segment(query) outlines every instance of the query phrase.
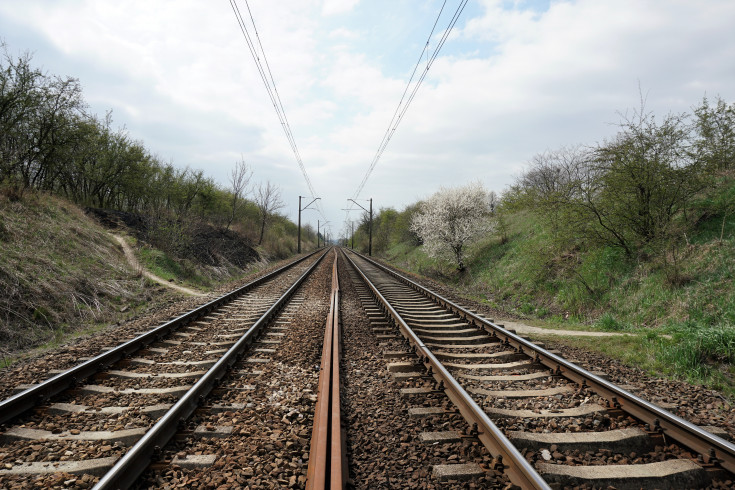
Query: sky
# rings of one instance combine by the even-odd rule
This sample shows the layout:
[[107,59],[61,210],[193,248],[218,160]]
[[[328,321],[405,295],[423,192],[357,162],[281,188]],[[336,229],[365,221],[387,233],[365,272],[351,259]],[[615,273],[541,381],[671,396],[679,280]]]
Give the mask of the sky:
[[[354,197],[364,206],[402,208],[443,188],[477,181],[499,193],[512,184],[535,154],[569,145],[597,143],[615,135],[620,118],[641,106],[659,116],[690,111],[706,96],[735,103],[735,3],[731,0],[476,0],[468,3],[360,194],[356,193],[372,162],[427,39],[433,52],[461,0],[447,0],[432,37],[428,38],[444,1],[431,0],[248,0],[252,15],[304,166],[319,200],[319,209],[303,211],[302,223],[325,222],[335,238],[344,232],[347,220],[359,220],[359,213],[343,211]],[[101,115],[112,109],[113,121],[164,161],[204,171],[224,187],[236,162],[243,159],[253,168],[255,183],[270,181],[281,188],[285,214],[296,222],[299,196],[312,196],[251,56],[229,0],[0,0],[0,37],[12,56],[27,51],[33,54],[33,63],[52,74],[78,78],[91,112]],[[236,0],[241,12],[248,12],[245,0]],[[427,68],[425,54],[418,70]]]

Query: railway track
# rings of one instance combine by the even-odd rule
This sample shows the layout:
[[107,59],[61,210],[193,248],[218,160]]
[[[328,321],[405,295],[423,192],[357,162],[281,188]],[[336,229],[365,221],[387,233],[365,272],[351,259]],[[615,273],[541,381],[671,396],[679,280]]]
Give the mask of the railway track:
[[[388,367],[416,383],[403,393],[424,396],[440,391],[444,392],[494,458],[492,467],[465,466],[467,475],[502,469],[512,482],[523,488],[547,488],[551,485],[627,488],[690,488],[725,487],[732,482],[732,474],[735,469],[735,445],[692,424],[610,382],[466,309],[365,257],[350,253],[347,259],[367,285],[380,308],[408,342],[411,350],[386,353],[397,360]],[[426,406],[417,406],[413,413],[438,414],[447,412],[447,407],[437,406],[425,400]],[[437,437],[459,438],[463,434],[437,433]],[[384,339],[395,336],[388,327]]]
[[351,253],[329,251],[305,258],[69,369],[0,403],[0,488],[111,488],[191,487],[310,488],[609,488],[727,488],[732,485],[734,445],[650,403],[561,357],[434,293],[367,258]]
[[[188,418],[203,406],[213,413],[230,413],[240,407],[229,400],[211,404],[206,397],[213,391],[216,396],[222,383],[231,381],[231,368],[241,361],[252,366],[264,361],[257,354],[278,343],[283,333],[264,330],[281,312],[298,289],[316,269],[327,251],[304,257],[240,288],[33,386],[20,386],[18,394],[0,402],[1,448],[4,465],[0,469],[0,487],[9,488],[59,484],[88,488],[126,488],[132,485],[152,462],[161,459],[166,444],[176,435],[186,434],[189,427],[193,436],[217,436],[211,422],[192,428]],[[240,393],[250,391],[251,385],[244,384],[237,379],[230,391]],[[177,464],[206,464],[206,457],[188,461],[187,454]],[[193,456],[208,456],[200,451]]]

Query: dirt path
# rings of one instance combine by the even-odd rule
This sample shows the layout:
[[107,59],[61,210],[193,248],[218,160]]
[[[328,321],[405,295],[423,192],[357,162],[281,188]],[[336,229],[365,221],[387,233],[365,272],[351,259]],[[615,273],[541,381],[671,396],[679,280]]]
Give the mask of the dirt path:
[[153,281],[189,295],[198,296],[205,296],[207,295],[196,291],[170,282],[146,270],[138,261],[132,249],[127,242],[124,237],[112,234],[113,236],[122,247],[126,258],[131,267]]
[[506,328],[514,330],[519,334],[542,335],[571,336],[598,337],[606,337],[632,335],[628,333],[608,332],[585,331],[573,330],[553,329],[536,327],[513,321],[505,320],[498,323],[505,325]]

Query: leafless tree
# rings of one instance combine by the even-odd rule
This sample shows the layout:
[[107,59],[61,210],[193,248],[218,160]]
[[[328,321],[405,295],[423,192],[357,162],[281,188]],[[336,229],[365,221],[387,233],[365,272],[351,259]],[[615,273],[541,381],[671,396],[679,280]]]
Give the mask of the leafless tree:
[[281,199],[280,189],[269,181],[266,184],[260,183],[255,193],[255,203],[258,209],[261,228],[258,244],[262,244],[266,225],[270,220],[273,214],[284,207],[285,205]]
[[253,174],[252,170],[243,157],[239,162],[236,162],[235,166],[231,171],[230,180],[232,196],[231,205],[231,211],[226,228],[229,229],[235,218],[237,212],[242,205],[247,194],[249,184]]

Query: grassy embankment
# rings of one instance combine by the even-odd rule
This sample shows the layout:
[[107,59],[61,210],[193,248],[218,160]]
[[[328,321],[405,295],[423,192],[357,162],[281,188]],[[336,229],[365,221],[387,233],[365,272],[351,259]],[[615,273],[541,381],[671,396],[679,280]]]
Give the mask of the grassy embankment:
[[575,337],[560,341],[602,352],[648,371],[703,384],[721,390],[732,398],[735,394],[735,216],[725,217],[723,230],[723,216],[713,216],[699,223],[695,233],[681,246],[671,250],[664,256],[631,261],[615,249],[601,247],[584,250],[558,250],[546,229],[528,211],[509,215],[507,241],[491,236],[473,246],[464,274],[457,273],[452,265],[440,263],[427,257],[420,248],[401,243],[389,249],[384,256],[399,267],[434,278],[457,288],[464,295],[506,314],[523,318],[529,323],[543,327],[628,332],[636,336],[600,339]]
[[[144,278],[129,266],[119,246],[109,232],[75,205],[64,199],[37,192],[27,192],[21,200],[10,199],[0,191],[0,367],[6,366],[28,349],[36,347],[47,349],[57,346],[73,337],[98,331],[111,324],[128,320],[159,303],[181,295]],[[142,264],[156,275],[205,291],[224,282],[240,278],[264,264],[259,262],[244,270],[237,267],[209,267],[190,260],[176,259],[131,237],[127,237]]]
[[76,206],[64,200],[42,194],[27,193],[21,201],[12,201],[0,194],[0,335],[5,363],[10,352],[41,344],[56,345],[73,333],[98,328],[134,314],[150,297],[145,282],[135,272],[130,270],[112,238],[96,222],[89,218]]

